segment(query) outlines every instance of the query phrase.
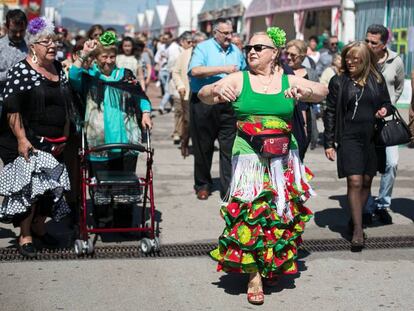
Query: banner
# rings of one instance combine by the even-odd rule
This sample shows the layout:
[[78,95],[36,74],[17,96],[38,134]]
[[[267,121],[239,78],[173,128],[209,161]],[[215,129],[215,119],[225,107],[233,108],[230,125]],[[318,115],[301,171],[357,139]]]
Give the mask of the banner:
[[42,1],[43,0],[21,0],[21,6],[25,9],[28,20],[30,20],[41,15]]

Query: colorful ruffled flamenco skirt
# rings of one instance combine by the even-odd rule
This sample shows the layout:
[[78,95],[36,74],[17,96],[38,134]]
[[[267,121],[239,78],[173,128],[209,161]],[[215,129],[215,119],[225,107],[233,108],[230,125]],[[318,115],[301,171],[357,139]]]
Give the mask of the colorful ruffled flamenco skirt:
[[222,206],[220,211],[225,223],[225,228],[219,239],[218,247],[210,252],[210,256],[218,262],[217,270],[226,272],[249,273],[259,272],[263,278],[271,278],[281,274],[297,274],[297,249],[301,242],[301,236],[304,231],[305,223],[309,221],[312,216],[312,212],[302,204],[314,194],[308,182],[314,175],[300,162],[298,149],[291,149],[288,156],[266,159],[262,158],[255,154],[242,154],[232,157],[233,173],[229,197]]

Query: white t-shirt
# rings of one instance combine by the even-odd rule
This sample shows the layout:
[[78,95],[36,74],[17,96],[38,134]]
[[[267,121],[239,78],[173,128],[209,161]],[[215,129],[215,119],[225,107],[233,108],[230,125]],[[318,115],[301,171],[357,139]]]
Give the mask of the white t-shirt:
[[116,56],[116,64],[118,68],[126,68],[132,71],[135,76],[137,75],[137,71],[139,66],[139,63],[137,59],[133,56],[131,55],[129,56],[122,54]]

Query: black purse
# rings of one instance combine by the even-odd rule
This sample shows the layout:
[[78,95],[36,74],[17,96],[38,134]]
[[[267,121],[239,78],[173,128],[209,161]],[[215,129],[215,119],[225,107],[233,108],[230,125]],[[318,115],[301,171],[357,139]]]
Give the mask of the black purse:
[[406,144],[410,142],[412,137],[410,130],[408,126],[401,116],[397,108],[393,107],[392,116],[391,120],[378,119],[376,126],[376,144],[382,146],[393,146],[402,144]]

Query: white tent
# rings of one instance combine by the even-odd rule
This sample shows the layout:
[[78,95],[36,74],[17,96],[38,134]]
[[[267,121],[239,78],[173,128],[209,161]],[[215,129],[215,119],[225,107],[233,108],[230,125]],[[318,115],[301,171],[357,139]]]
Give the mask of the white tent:
[[177,36],[184,31],[189,31],[197,29],[198,21],[197,16],[204,4],[205,0],[171,0],[169,4],[168,10],[166,18],[164,25],[164,31],[170,31]]
[[161,34],[167,15],[168,10],[168,6],[166,5],[157,5],[155,8],[153,20],[151,27],[150,26],[151,33],[153,36],[157,36]]
[[139,13],[137,13],[137,31],[142,31],[142,26],[143,28],[145,18],[145,14],[141,12]]

